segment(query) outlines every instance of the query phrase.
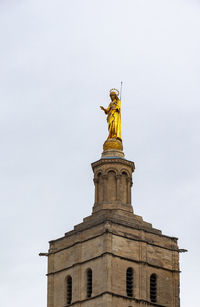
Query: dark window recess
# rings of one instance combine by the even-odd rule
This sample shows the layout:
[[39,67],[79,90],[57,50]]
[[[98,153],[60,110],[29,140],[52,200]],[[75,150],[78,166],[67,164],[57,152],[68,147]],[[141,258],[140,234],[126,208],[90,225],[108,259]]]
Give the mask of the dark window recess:
[[151,302],[157,302],[157,278],[156,274],[152,274],[150,277],[150,298]]
[[126,272],[126,288],[127,296],[132,297],[133,297],[133,270],[132,268],[128,268]]
[[72,300],[72,278],[73,277],[69,276],[67,278],[67,304],[71,304]]
[[92,271],[93,270],[89,269],[87,271],[87,296],[89,299],[92,295]]

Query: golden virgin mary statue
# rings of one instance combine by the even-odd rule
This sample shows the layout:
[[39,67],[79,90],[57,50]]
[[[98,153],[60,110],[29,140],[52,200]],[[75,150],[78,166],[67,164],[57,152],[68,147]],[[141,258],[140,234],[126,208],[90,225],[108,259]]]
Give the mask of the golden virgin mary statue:
[[110,95],[111,101],[109,105],[106,109],[102,106],[100,107],[105,113],[107,115],[108,131],[109,132],[108,137],[105,143],[104,144],[104,150],[111,149],[115,149],[122,150],[121,126],[121,102],[118,97],[119,95],[119,91],[115,89],[111,89],[110,91]]

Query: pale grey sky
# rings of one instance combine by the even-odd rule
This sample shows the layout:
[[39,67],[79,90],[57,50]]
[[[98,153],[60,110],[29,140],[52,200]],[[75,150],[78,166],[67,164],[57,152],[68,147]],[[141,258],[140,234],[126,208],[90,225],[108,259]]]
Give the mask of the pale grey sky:
[[100,158],[103,143],[107,135],[107,128],[104,114],[99,110],[99,105],[107,106],[109,102],[109,88],[120,86],[120,80],[124,82],[122,105],[122,133],[126,158],[135,162],[136,168],[133,178],[133,205],[135,212],[166,234],[179,237],[179,247],[188,249],[189,253],[181,255],[181,307],[196,307],[199,299],[200,271],[199,261],[200,177],[200,119],[200,0],[194,0],[50,0],[0,0],[0,140],[1,144],[0,157],[0,210],[1,252],[0,256],[1,270],[0,288],[1,306],[6,307],[46,307],[46,259],[38,256],[39,252],[48,250],[48,241],[61,236],[90,213],[93,205],[93,176],[90,163]]

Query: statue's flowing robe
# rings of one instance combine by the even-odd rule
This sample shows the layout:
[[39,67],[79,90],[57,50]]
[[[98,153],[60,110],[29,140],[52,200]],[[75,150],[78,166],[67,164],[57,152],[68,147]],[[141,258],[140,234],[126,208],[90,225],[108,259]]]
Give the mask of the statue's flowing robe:
[[122,101],[114,99],[116,100],[111,101],[107,109],[105,109],[105,113],[109,115],[107,117],[109,136],[108,134],[108,139],[111,138],[119,139],[120,141],[122,140],[121,137],[121,102]]

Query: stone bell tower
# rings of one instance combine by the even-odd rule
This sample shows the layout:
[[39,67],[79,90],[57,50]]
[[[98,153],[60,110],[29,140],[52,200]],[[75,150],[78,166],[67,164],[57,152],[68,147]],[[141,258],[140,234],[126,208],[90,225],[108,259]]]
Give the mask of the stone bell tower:
[[50,247],[47,254],[48,258],[48,307],[65,307],[69,306],[80,307],[132,307],[143,306],[180,307],[179,292],[179,249],[177,243],[177,238],[164,235],[160,230],[153,228],[151,224],[143,221],[142,217],[134,214],[131,200],[132,174],[135,168],[134,163],[126,159],[123,154],[122,141],[118,138],[110,137],[104,144],[104,150],[101,159],[91,164],[94,173],[95,199],[92,214],[84,219],[82,223],[76,225],[72,231],[68,232],[62,237],[50,242]]

